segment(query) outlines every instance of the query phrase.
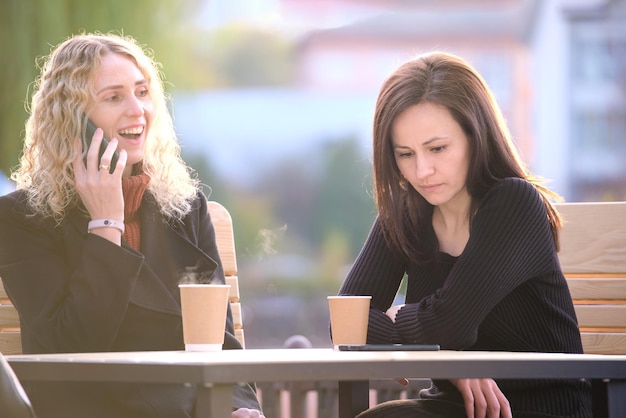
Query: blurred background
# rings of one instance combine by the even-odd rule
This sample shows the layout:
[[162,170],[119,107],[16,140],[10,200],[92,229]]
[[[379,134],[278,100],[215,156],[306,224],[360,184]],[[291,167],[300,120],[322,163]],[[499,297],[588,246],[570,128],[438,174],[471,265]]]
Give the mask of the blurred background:
[[134,0],[106,0],[3,0],[0,6],[0,44],[5,63],[0,69],[0,195],[14,189],[8,178],[20,155],[28,100],[40,57],[69,35],[85,31],[115,32],[134,36],[153,50],[162,64],[184,158],[197,172],[207,195],[228,207],[234,220],[247,347],[280,347],[290,335],[306,335],[315,346],[330,346],[326,295],[335,294],[365,239],[375,215],[371,192],[371,124],[377,92],[386,76],[400,63],[419,53],[438,49],[459,54],[473,64],[486,79],[504,112],[519,149],[530,168],[568,201],[626,200],[626,0]]

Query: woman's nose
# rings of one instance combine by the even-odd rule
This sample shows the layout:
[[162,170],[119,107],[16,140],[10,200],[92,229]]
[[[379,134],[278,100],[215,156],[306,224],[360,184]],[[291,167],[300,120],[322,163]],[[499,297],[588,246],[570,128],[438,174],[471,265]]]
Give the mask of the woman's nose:
[[131,115],[132,116],[140,116],[144,114],[144,108],[142,102],[135,97],[131,97],[128,104],[127,109],[127,114]]
[[431,162],[428,158],[423,158],[417,157],[416,166],[416,174],[417,178],[422,179],[426,178],[434,173],[434,168]]

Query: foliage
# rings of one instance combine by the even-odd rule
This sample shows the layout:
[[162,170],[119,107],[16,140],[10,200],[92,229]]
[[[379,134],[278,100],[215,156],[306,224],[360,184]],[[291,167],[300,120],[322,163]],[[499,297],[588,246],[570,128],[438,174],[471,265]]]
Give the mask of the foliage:
[[244,30],[236,28],[223,28],[215,34],[215,47],[213,51],[211,66],[215,67],[215,72],[223,81],[223,85],[251,86],[284,85],[289,83],[292,78],[292,62],[290,54],[291,49],[289,44],[272,35],[271,33],[258,30]]
[[294,66],[292,58],[292,45],[279,36],[270,32],[252,28],[228,26],[212,30],[206,30],[198,28],[186,28],[178,33],[176,42],[180,47],[165,49],[167,54],[162,61],[167,63],[166,73],[178,91],[187,91],[208,88],[221,88],[289,85],[293,79]]
[[322,248],[325,242],[336,247],[343,240],[347,249],[346,255],[351,259],[364,241],[366,232],[374,217],[374,210],[371,192],[370,165],[359,146],[358,140],[354,138],[342,138],[328,141],[316,153],[308,152],[304,155],[291,157],[273,166],[272,171],[264,174],[256,188],[264,195],[271,196],[277,218],[289,226],[289,230],[296,235],[308,237],[310,252],[315,248]]
[[317,245],[325,242],[338,231],[343,231],[346,241],[346,247],[351,250],[346,254],[352,260],[365,240],[365,235],[375,216],[375,210],[372,197],[371,166],[364,153],[360,148],[358,140],[354,138],[343,141],[331,142],[324,148],[323,160],[324,164],[320,173],[321,185],[315,207],[313,221],[316,226],[311,232]]

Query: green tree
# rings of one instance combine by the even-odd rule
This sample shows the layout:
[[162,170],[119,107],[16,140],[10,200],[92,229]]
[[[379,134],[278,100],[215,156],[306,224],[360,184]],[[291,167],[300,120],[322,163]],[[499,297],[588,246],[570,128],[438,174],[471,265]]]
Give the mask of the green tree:
[[233,220],[236,247],[239,260],[245,259],[248,255],[252,257],[266,250],[262,241],[262,231],[266,231],[269,225],[275,224],[271,197],[245,190],[229,181],[229,179],[219,174],[212,166],[211,162],[203,155],[191,152],[183,152],[183,158],[195,171],[203,187],[203,191],[209,200],[217,201],[224,205],[229,211]]
[[258,193],[269,197],[272,203],[277,223],[271,227],[287,226],[284,237],[278,251],[287,252],[301,251],[310,254],[316,244],[311,241],[311,220],[314,215],[316,197],[318,186],[318,174],[316,168],[319,164],[320,156],[314,152],[303,155],[290,155],[273,164],[269,170],[261,175],[258,184],[254,186],[254,190]]
[[223,86],[272,86],[289,84],[293,78],[293,72],[292,45],[283,39],[265,31],[258,30],[226,27],[214,33],[214,40],[209,51],[210,55],[206,57],[205,66],[214,68],[214,73]]
[[[269,197],[274,206],[274,211],[277,221],[287,225],[286,237],[283,241],[285,247],[279,249],[293,251],[297,249],[313,255],[318,252],[333,253],[341,252],[350,258],[355,256],[363,243],[374,217],[375,211],[371,195],[371,166],[357,140],[353,138],[344,139],[329,141],[317,150],[307,151],[305,155],[292,155],[274,164],[271,170],[261,176],[261,180],[255,187],[256,192]],[[335,250],[323,249],[324,244],[335,248]]]
[[347,138],[346,140],[329,142],[324,150],[323,165],[320,176],[311,232],[315,242],[319,245],[325,242],[338,242],[335,234],[339,232],[343,235],[349,251],[347,255],[352,259],[356,256],[364,241],[375,216],[375,209],[372,197],[372,190],[371,165],[367,157],[361,148],[357,139]]

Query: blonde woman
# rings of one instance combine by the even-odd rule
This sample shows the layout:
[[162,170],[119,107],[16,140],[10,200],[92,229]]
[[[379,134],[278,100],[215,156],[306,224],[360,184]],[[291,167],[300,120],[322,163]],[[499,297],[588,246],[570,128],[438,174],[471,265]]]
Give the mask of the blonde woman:
[[[190,268],[223,283],[224,278],[205,197],[182,159],[168,108],[162,76],[151,54],[134,39],[113,34],[83,34],[70,37],[55,48],[43,63],[32,97],[23,153],[18,169],[11,174],[18,190],[0,198],[0,276],[22,320],[22,341],[24,353],[184,350],[181,325],[180,298],[177,287],[180,273]],[[194,390],[181,385],[132,384],[36,384],[25,385],[39,418],[96,417],[189,417],[193,415]],[[233,417],[262,417],[252,384],[234,386]],[[226,326],[225,349],[239,348],[229,313]],[[97,128],[92,136],[83,139],[88,118]],[[103,137],[109,140],[99,156]]]

